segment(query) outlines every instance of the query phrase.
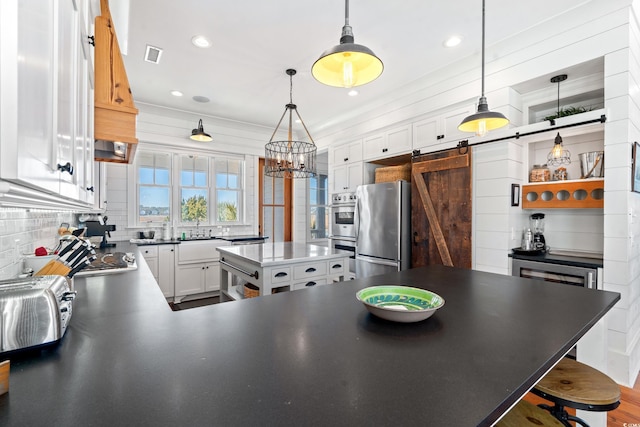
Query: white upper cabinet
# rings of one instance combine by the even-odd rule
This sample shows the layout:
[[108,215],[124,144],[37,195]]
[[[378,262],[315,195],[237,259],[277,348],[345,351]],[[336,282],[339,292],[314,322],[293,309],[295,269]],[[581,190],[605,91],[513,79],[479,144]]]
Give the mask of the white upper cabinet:
[[0,83],[0,124],[0,205],[87,207],[92,206],[94,195],[89,190],[93,180],[93,122],[92,67],[87,35],[87,0],[35,0],[31,1],[3,0],[0,4],[0,56],[2,67]]
[[352,163],[362,161],[363,156],[362,149],[363,144],[361,138],[359,140],[341,145],[333,148],[333,154],[332,158],[334,166],[347,163]]
[[466,117],[474,112],[474,105],[461,108],[445,113],[432,116],[413,123],[413,150],[420,150],[422,154],[446,148],[452,148],[456,145],[451,143],[466,139],[473,135],[458,130],[458,126],[462,121]]
[[365,161],[387,158],[398,155],[410,153],[412,149],[412,129],[410,124],[390,129],[381,133],[367,136],[363,139],[363,156]]

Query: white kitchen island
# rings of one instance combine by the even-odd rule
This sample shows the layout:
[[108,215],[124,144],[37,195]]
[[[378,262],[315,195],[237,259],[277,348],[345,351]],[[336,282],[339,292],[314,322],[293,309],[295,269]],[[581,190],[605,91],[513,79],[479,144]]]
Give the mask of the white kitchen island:
[[232,275],[244,280],[256,286],[259,290],[259,296],[266,295],[278,292],[304,289],[315,286],[330,284],[337,280],[342,281],[348,269],[349,253],[322,246],[289,242],[279,242],[248,245],[217,247],[220,254],[220,289],[221,301],[237,300],[243,298],[243,290],[235,288],[243,285],[234,286],[231,279]]

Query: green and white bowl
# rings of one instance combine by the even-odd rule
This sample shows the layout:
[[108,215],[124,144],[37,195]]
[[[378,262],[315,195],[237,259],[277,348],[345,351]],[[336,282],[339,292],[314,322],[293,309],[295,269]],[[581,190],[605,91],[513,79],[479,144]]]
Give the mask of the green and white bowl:
[[425,320],[434,314],[436,310],[442,307],[445,302],[443,298],[432,292],[423,289],[403,286],[391,285],[369,287],[361,290],[356,293],[356,298],[363,303],[369,312],[381,318],[392,321],[410,323]]

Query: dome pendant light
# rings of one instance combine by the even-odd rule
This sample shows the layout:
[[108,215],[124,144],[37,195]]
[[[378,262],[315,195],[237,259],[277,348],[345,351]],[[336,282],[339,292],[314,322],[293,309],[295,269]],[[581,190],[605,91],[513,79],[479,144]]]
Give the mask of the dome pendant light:
[[190,138],[192,140],[200,142],[208,142],[212,141],[212,137],[208,134],[204,132],[203,126],[202,119],[200,119],[198,124],[198,128],[197,129],[193,129]]
[[490,112],[485,95],[485,85],[484,81],[485,67],[485,0],[483,0],[482,5],[482,80],[481,78],[482,89],[481,96],[478,103],[477,112],[465,118],[458,127],[459,130],[465,132],[472,132],[479,136],[484,136],[491,130],[497,129],[507,125],[509,121],[504,115],[498,112]]
[[[308,178],[316,175],[316,158],[317,148],[298,112],[297,107],[292,101],[292,76],[296,74],[296,69],[287,69],[286,73],[290,78],[290,103],[285,106],[285,110],[276,127],[269,142],[265,145],[265,175],[273,177],[290,178]],[[294,111],[301,124],[310,142],[300,141],[293,140],[293,133],[292,128]],[[278,131],[283,120],[288,112],[288,139],[284,141],[273,141]]]
[[382,61],[366,46],[355,44],[352,28],[349,24],[349,0],[345,0],[345,24],[342,28],[342,33],[339,44],[325,51],[312,67],[312,73],[315,79],[324,84],[329,86],[350,88],[366,84],[378,78],[382,73],[384,67]]

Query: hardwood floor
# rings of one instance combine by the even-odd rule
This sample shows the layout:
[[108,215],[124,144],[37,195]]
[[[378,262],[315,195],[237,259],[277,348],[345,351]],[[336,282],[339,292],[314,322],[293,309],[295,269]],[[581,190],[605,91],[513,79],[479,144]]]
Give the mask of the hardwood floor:
[[[640,427],[640,376],[636,382],[633,388],[629,388],[621,386],[621,405],[616,409],[607,413],[607,427]],[[524,399],[534,404],[545,403],[550,403],[532,393],[528,393]],[[567,407],[567,411],[571,414],[575,414],[575,410]]]

